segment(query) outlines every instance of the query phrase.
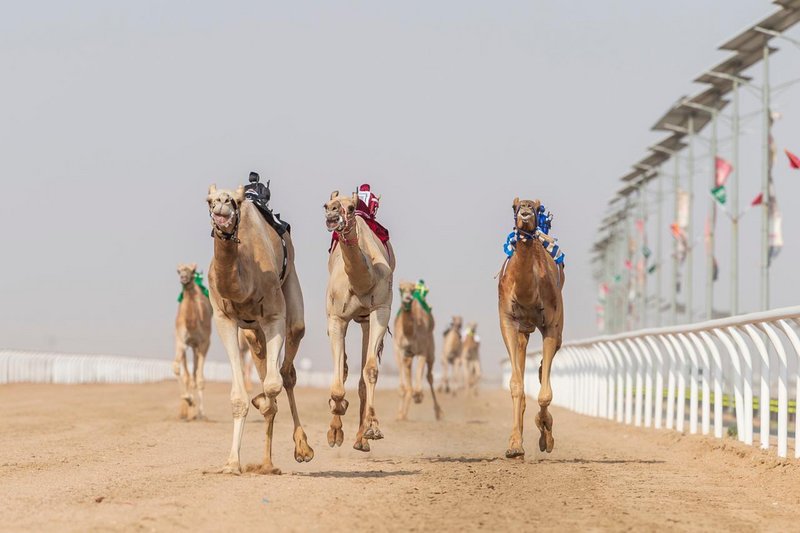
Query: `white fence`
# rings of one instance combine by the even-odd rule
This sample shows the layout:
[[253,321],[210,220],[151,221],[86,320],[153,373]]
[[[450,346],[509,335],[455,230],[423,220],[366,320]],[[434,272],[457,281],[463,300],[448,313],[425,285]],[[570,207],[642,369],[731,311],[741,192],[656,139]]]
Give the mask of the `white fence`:
[[[0,384],[20,382],[66,384],[105,383],[132,384],[154,382],[175,379],[171,360],[141,358],[106,355],[87,355],[0,350]],[[297,386],[325,388],[330,386],[332,373],[328,371],[312,371],[309,360],[300,361],[297,370]],[[228,362],[205,361],[204,372],[206,381],[230,382],[231,377],[231,368]],[[397,387],[399,382],[396,375],[381,373],[378,384],[380,388],[388,388]],[[351,388],[357,387],[358,378],[351,376],[348,383]],[[254,369],[253,380],[258,379]]]
[[[754,438],[754,412],[758,412],[759,445],[764,449],[770,449],[771,433],[775,437],[778,455],[786,458],[789,440],[789,413],[794,412],[794,457],[800,457],[797,435],[796,411],[800,393],[800,376],[798,369],[800,346],[797,330],[800,320],[800,307],[792,307],[675,327],[649,329],[565,343],[555,358],[552,371],[553,403],[590,416],[601,417],[638,426],[684,430],[688,418],[688,433],[698,433],[698,417],[702,434],[709,434],[713,425],[714,437],[722,438],[728,428],[744,443],[752,445]],[[538,393],[538,358],[529,358],[528,372],[525,379],[526,391],[535,398]],[[796,401],[789,401],[790,370]],[[777,413],[776,428],[772,425],[772,411]],[[541,350],[528,354],[540,357]],[[727,425],[724,410],[728,408]]]

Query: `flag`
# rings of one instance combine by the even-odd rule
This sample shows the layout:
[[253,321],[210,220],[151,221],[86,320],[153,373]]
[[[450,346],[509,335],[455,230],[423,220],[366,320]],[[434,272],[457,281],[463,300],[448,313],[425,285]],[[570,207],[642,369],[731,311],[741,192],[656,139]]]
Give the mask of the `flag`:
[[781,250],[784,244],[782,232],[782,215],[778,207],[775,192],[774,185],[770,175],[769,190],[768,215],[769,232],[768,239],[769,245],[767,263],[769,268],[773,259],[775,259]]
[[643,245],[642,249],[642,253],[645,258],[649,258],[650,257],[652,253],[650,249],[645,245]]
[[650,274],[654,273],[656,271],[657,267],[657,265],[653,264],[655,265],[650,266],[647,271]]
[[632,262],[628,259],[627,258],[624,262],[624,266],[627,270],[631,270],[633,267]]
[[790,167],[794,169],[800,169],[800,158],[799,158],[787,149],[784,149],[785,153],[787,156],[789,160]]
[[751,202],[751,207],[754,207],[763,203],[763,193],[759,193]]
[[714,197],[721,205],[725,204],[727,199],[726,192],[724,185],[719,185],[712,189],[711,193]]
[[719,274],[719,265],[717,260],[716,257],[713,257],[713,268],[712,281],[715,282],[718,280]]
[[615,283],[620,283],[622,279],[622,277],[620,274],[616,274],[613,279]]
[[689,204],[690,198],[688,192],[684,190],[680,190],[677,192],[678,208],[678,216],[677,223],[681,228],[685,228],[688,226],[689,210]]
[[716,157],[715,161],[716,165],[716,169],[715,186],[718,187],[724,186],[729,176],[733,169],[731,163],[720,157]]
[[637,219],[635,222],[636,228],[638,233],[643,234],[644,232],[645,227],[645,223],[643,219]]

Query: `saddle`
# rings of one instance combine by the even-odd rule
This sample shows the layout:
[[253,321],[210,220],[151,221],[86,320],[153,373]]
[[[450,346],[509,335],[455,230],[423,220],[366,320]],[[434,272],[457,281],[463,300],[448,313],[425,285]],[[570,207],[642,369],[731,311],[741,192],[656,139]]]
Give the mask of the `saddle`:
[[258,209],[266,221],[281,237],[286,233],[291,231],[291,227],[289,223],[280,219],[280,215],[272,211],[268,205],[271,197],[268,180],[266,185],[260,182],[260,177],[258,173],[254,172],[250,172],[248,184],[244,186],[246,200],[251,201]]

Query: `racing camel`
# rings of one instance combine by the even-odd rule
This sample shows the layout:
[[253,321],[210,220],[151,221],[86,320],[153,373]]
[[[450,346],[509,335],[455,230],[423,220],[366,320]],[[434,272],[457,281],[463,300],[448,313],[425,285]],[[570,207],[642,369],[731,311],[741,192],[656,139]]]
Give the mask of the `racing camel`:
[[[462,349],[462,333],[461,331],[463,320],[461,316],[453,316],[450,324],[444,333],[442,360],[442,382],[440,385],[440,391],[447,393],[451,392],[455,393],[458,380]],[[453,382],[453,386],[451,390],[451,377]]]
[[[207,290],[202,284],[202,277],[196,272],[197,264],[179,264],[177,270],[182,287],[182,291],[178,299],[179,305],[175,325],[176,352],[173,364],[173,371],[177,378],[181,390],[180,419],[185,420],[189,419],[189,407],[196,404],[196,419],[205,420],[203,396],[205,383],[203,370],[207,353],[210,345],[212,310],[207,294]],[[187,352],[191,347],[194,355],[192,371],[190,375],[187,360]]]
[[[207,199],[211,217],[214,253],[209,271],[209,285],[216,326],[232,366],[232,382],[231,397],[233,420],[233,437],[230,455],[221,473],[241,474],[240,452],[245,420],[249,408],[238,335],[241,329],[248,344],[262,384],[263,392],[252,398],[252,403],[265,418],[266,434],[263,464],[251,466],[248,470],[263,474],[281,474],[272,464],[272,443],[274,419],[277,412],[277,395],[285,387],[294,424],[294,457],[299,462],[310,461],[314,455],[300,421],[294,395],[296,376],[293,362],[305,330],[302,292],[294,265],[294,250],[289,233],[281,235],[268,224],[253,202],[245,200],[244,188],[240,187],[234,192],[219,190],[212,184]],[[284,363],[279,367],[280,354],[285,342]]]
[[330,409],[333,415],[327,435],[329,446],[341,446],[344,436],[341,417],[346,413],[349,403],[345,398],[344,385],[348,371],[345,341],[348,324],[352,321],[359,323],[362,329],[362,348],[361,371],[358,390],[360,402],[360,422],[354,445],[355,450],[370,451],[369,441],[383,438],[374,406],[379,359],[383,349],[383,340],[389,324],[392,299],[392,286],[395,257],[386,231],[384,242],[366,221],[376,224],[371,214],[363,211],[363,204],[356,193],[352,196],[340,196],[338,191],[334,191],[324,206],[327,230],[335,233],[328,261],[329,279],[326,292],[327,328],[332,351],[334,372],[331,389]]
[[[401,307],[396,317],[394,327],[394,350],[400,372],[401,398],[397,416],[397,420],[407,420],[412,397],[415,403],[421,403],[423,398],[422,385],[422,376],[424,371],[431,391],[436,419],[441,419],[442,412],[436,397],[433,382],[433,366],[435,362],[434,333],[434,320],[430,308],[421,297],[416,285],[410,282],[400,282],[399,287],[401,298]],[[412,382],[412,368],[415,358],[417,362],[416,379]]]
[[530,334],[538,329],[543,337],[542,362],[538,372],[541,386],[538,398],[540,409],[535,418],[536,424],[540,431],[539,447],[541,451],[551,452],[554,445],[552,415],[547,411],[553,397],[550,379],[552,361],[562,342],[563,312],[562,289],[565,281],[563,269],[544,248],[537,222],[541,201],[520,200],[516,197],[513,202],[513,209],[515,226],[511,236],[517,243],[503,267],[498,284],[499,302],[499,315],[501,331],[510,359],[512,372],[510,386],[513,405],[513,425],[506,457],[524,456],[523,439],[523,418],[526,402],[524,388],[524,376],[527,346]]

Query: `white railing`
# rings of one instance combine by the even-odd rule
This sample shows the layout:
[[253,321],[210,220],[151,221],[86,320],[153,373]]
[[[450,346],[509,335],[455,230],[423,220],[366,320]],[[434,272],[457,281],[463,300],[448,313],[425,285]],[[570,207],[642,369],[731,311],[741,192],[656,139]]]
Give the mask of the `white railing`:
[[[754,438],[754,412],[758,411],[759,447],[769,450],[771,433],[777,437],[777,455],[787,457],[790,408],[795,412],[800,398],[800,340],[796,329],[800,323],[800,306],[675,327],[655,328],[564,343],[554,360],[552,371],[553,403],[590,416],[601,417],[638,426],[684,430],[687,419],[689,433],[698,433],[698,417],[702,434],[710,434],[712,423],[714,437],[722,438],[727,427],[744,443],[752,445]],[[535,398],[538,393],[538,359],[531,360],[531,355],[541,357],[540,349],[529,354],[528,372],[525,380],[526,392]],[[794,457],[800,457],[800,447],[797,443],[798,427],[795,414],[794,432]],[[789,402],[790,370],[795,390],[795,402]],[[777,429],[772,431],[771,412],[777,412]],[[726,406],[736,414],[726,420],[724,413]]]
[[[88,355],[5,350],[0,350],[0,384],[11,383],[44,383],[67,384],[102,383],[122,383],[131,384],[153,382],[175,379],[171,360],[104,355]],[[297,385],[303,387],[329,388],[331,380],[331,371],[312,371],[309,360],[301,361],[297,369]],[[229,362],[205,361],[204,374],[206,381],[230,382],[231,370]],[[381,388],[390,388],[398,386],[399,381],[396,375],[382,373],[378,383]],[[350,388],[357,388],[358,379],[351,376],[348,383]],[[258,379],[254,369],[253,381]]]

